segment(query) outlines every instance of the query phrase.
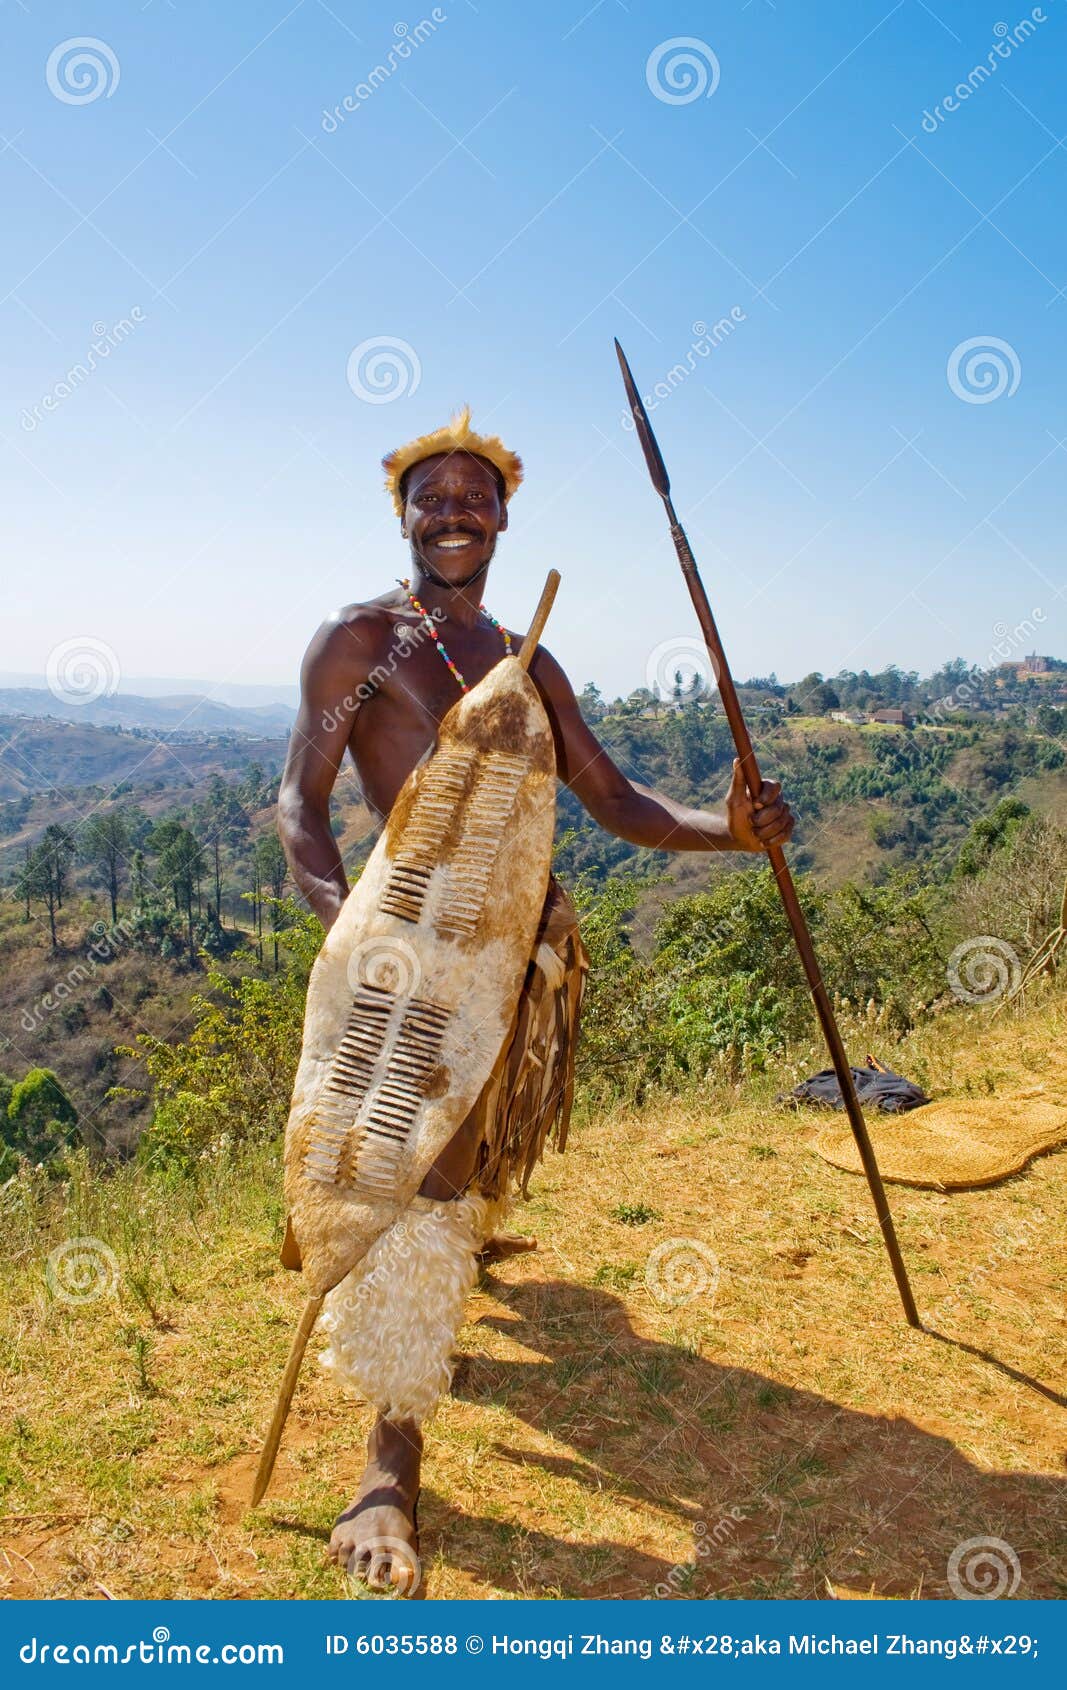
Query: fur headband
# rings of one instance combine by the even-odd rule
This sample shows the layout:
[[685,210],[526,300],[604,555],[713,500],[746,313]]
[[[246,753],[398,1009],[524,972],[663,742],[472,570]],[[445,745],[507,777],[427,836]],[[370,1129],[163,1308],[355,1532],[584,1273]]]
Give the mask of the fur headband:
[[414,465],[430,456],[457,451],[469,453],[487,460],[503,478],[505,502],[509,500],[523,480],[523,465],[518,455],[508,449],[497,436],[483,436],[470,427],[470,406],[465,406],[454,414],[449,424],[392,451],[381,461],[386,474],[385,487],[391,494],[396,515],[403,516],[401,484],[405,475]]

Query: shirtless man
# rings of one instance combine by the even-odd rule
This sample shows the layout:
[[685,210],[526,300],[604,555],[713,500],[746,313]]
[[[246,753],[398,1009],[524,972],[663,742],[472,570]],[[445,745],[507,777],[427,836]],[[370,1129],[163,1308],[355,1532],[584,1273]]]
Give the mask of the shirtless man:
[[[423,437],[427,453],[392,454],[385,462],[409,553],[410,583],[336,612],[316,632],[302,665],[300,706],[279,797],[279,829],[295,881],[326,929],[333,925],[349,890],[329,818],[329,797],[346,750],[353,759],[367,804],[385,819],[406,777],[434,742],[439,724],[460,695],[460,685],[474,686],[503,655],[503,632],[480,608],[498,535],[508,526],[508,500],[521,478],[521,464],[499,441],[470,433],[468,412],[435,436]],[[539,645],[529,669],[552,725],[558,774],[600,826],[633,844],[670,850],[755,852],[789,839],[795,822],[776,782],[766,782],[753,804],[736,765],[722,814],[692,810],[628,779],[585,725],[568,677],[547,650]],[[367,1466],[356,1497],[336,1523],[329,1551],[341,1565],[376,1588],[410,1587],[422,1441],[419,1421],[380,1414],[369,1440]],[[477,1167],[481,1129],[472,1117],[458,1132],[426,1176],[419,1195],[448,1202],[468,1192]],[[532,1246],[533,1240],[493,1239],[488,1253],[500,1255]],[[413,600],[434,620],[435,639]]]

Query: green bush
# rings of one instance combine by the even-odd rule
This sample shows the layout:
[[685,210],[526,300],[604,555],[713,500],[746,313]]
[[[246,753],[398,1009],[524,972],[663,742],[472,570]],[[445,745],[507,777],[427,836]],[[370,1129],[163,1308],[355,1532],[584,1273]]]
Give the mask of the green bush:
[[[283,911],[287,925],[279,934],[288,960],[278,974],[265,979],[249,974],[233,980],[217,968],[207,973],[207,991],[192,998],[193,1032],[178,1045],[144,1033],[135,1047],[123,1047],[122,1053],[142,1060],[153,1083],[155,1109],[151,1124],[140,1140],[139,1155],[154,1160],[188,1162],[233,1143],[274,1138],[284,1130],[301,1043],[307,983],[312,964],[322,941],[322,928],[317,919],[288,902]],[[236,960],[254,963],[251,952]]]
[[52,1161],[77,1138],[78,1113],[56,1074],[51,1069],[35,1068],[14,1084],[5,1078],[0,1085],[0,1099],[6,1094],[7,1099],[2,1126],[3,1147],[0,1153],[0,1177],[7,1179],[16,1171],[23,1158],[35,1164]]
[[[810,1038],[814,1015],[809,990],[771,870],[755,862],[741,869],[720,871],[710,891],[675,900],[666,907],[647,957],[636,954],[627,931],[629,916],[649,883],[631,876],[579,890],[583,930],[592,964],[579,1049],[579,1075],[596,1096],[624,1095],[640,1102],[651,1085],[682,1086],[709,1078],[734,1082],[765,1069],[794,1042]],[[829,892],[801,874],[796,883],[825,976],[835,994],[858,1005],[874,1002],[892,1024],[904,1029],[943,988],[946,947],[940,933],[937,889],[922,885],[914,869],[896,873],[878,888],[851,884]]]

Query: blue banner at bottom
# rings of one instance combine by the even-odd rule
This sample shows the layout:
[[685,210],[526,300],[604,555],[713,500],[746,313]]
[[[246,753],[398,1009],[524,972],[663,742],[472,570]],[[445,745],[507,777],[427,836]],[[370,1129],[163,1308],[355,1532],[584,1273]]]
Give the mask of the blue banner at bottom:
[[10,1602],[0,1607],[0,1652],[6,1683],[30,1685],[62,1676],[67,1683],[107,1673],[114,1684],[151,1674],[156,1684],[196,1674],[225,1684],[227,1672],[277,1685],[315,1680],[324,1687],[378,1674],[384,1686],[470,1682],[473,1675],[504,1674],[509,1688],[595,1683],[694,1686],[721,1674],[736,1685],[825,1686],[863,1675],[865,1683],[937,1682],[1034,1686],[1064,1681],[1067,1624],[1063,1604],[1039,1602],[933,1601],[630,1602],[342,1601],[331,1602],[223,1601]]

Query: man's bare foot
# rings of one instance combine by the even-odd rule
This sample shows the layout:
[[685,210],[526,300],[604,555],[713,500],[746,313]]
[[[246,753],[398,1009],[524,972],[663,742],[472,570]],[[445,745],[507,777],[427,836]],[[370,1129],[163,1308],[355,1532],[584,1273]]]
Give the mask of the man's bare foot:
[[516,1255],[537,1250],[537,1239],[531,1235],[517,1235],[501,1233],[490,1237],[477,1254],[477,1260],[482,1263],[490,1263],[504,1260]]
[[422,1443],[421,1433],[413,1421],[393,1422],[380,1418],[369,1437],[367,1466],[354,1501],[337,1519],[329,1544],[329,1556],[353,1577],[360,1579],[371,1589],[412,1595],[422,1580],[415,1513],[419,1490]]

